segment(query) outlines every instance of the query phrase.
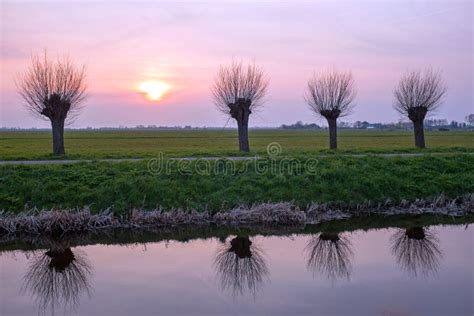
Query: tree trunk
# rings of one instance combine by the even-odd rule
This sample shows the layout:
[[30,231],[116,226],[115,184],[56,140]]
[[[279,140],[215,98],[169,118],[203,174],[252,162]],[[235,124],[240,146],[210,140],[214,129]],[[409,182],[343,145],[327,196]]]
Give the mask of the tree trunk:
[[424,128],[423,120],[415,120],[417,121],[413,121],[414,130],[415,142],[415,146],[418,148],[425,148]]
[[239,150],[242,152],[249,152],[248,128],[248,117],[247,115],[245,120],[245,116],[242,120],[237,121],[238,126],[239,146]]
[[336,118],[327,118],[329,129],[329,145],[330,149],[337,149],[337,129]]
[[64,142],[64,126],[65,120],[63,119],[55,119],[51,120],[52,129],[53,145],[53,154],[59,156],[63,156],[65,155]]
[[236,102],[229,104],[230,112],[231,117],[237,121],[238,128],[239,142],[239,148],[240,152],[249,152],[248,127],[248,123],[251,112],[250,108],[251,104],[251,101],[243,98],[239,98]]

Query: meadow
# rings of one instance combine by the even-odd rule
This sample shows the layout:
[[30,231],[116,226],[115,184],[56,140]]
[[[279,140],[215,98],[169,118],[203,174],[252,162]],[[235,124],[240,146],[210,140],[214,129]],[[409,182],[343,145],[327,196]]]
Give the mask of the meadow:
[[[70,159],[119,158],[144,158],[157,156],[160,152],[169,157],[202,156],[239,156],[237,130],[162,130],[78,131],[66,130],[65,135],[66,158]],[[282,147],[282,155],[329,153],[327,130],[275,130],[250,130],[249,134],[251,150],[250,155],[259,154],[265,154],[268,143],[277,142]],[[338,134],[338,153],[415,152],[421,151],[414,148],[413,131],[375,131],[341,130]],[[0,135],[0,160],[45,159],[58,159],[51,155],[51,131],[2,131]],[[426,133],[427,148],[420,152],[474,152],[474,131],[450,131],[446,132],[434,131]]]
[[[56,208],[71,208],[89,206],[95,212],[111,207],[114,212],[122,213],[134,208],[151,209],[162,207],[166,209],[180,208],[215,211],[253,203],[291,201],[302,207],[312,202],[327,203],[359,203],[367,201],[380,202],[390,199],[396,201],[433,197],[442,194],[453,197],[474,192],[474,156],[466,153],[474,153],[474,132],[426,132],[428,148],[423,150],[414,149],[412,132],[396,131],[340,131],[338,137],[340,149],[335,152],[327,150],[328,142],[327,131],[265,130],[250,130],[251,155],[267,157],[267,145],[276,142],[281,146],[281,154],[271,158],[279,161],[291,157],[302,163],[295,168],[287,168],[280,172],[267,171],[262,173],[252,161],[235,162],[237,167],[248,166],[237,173],[223,172],[196,173],[198,162],[191,162],[184,172],[175,162],[167,172],[150,172],[148,161],[112,163],[108,162],[97,162],[60,165],[42,165],[22,166],[0,165],[0,210],[18,212],[36,207],[41,209]],[[154,158],[163,153],[163,158],[195,156],[239,156],[236,130],[201,130],[133,131],[66,131],[67,159],[130,158]],[[28,132],[0,132],[0,156],[2,160],[27,159],[55,159],[51,154],[51,137],[48,131]],[[375,157],[369,153],[424,152],[428,154],[420,157]],[[304,162],[312,158],[316,163],[312,173]],[[368,153],[362,157],[347,157],[340,153]],[[436,152],[444,155],[429,155]]]

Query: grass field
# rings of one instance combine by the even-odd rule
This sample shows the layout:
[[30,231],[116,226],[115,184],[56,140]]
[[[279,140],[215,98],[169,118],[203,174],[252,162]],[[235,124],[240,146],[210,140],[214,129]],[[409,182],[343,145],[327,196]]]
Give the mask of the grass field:
[[[177,208],[194,208],[198,210],[219,210],[231,208],[239,205],[266,202],[293,201],[302,208],[311,202],[354,202],[395,200],[423,198],[444,194],[451,197],[474,192],[474,156],[461,154],[450,156],[396,157],[386,158],[370,156],[359,158],[338,156],[319,158],[312,172],[305,163],[291,169],[287,168],[277,172],[262,172],[251,162],[239,173],[223,172],[198,173],[197,162],[190,162],[185,170],[174,165],[168,172],[151,173],[146,162],[120,163],[99,162],[64,165],[0,166],[1,175],[0,188],[0,210],[18,212],[35,206],[39,208],[63,208],[91,206],[92,210],[97,211],[110,207],[116,212],[123,212],[133,208],[152,209],[160,206],[166,209]],[[240,167],[249,162],[235,162]],[[309,157],[301,155],[300,162]]]
[[[418,150],[413,148],[413,136],[411,132],[343,131],[339,132],[339,153],[422,152],[458,153],[450,156],[396,157],[386,158],[370,156],[360,158],[328,155],[318,156],[317,153],[327,153],[327,131],[254,130],[250,132],[251,153],[265,156],[267,145],[274,142],[281,146],[282,154],[275,159],[279,161],[286,157],[292,157],[303,163],[296,168],[280,172],[259,172],[253,161],[235,162],[239,166],[250,163],[247,169],[236,174],[225,172],[196,173],[196,162],[190,163],[191,173],[184,172],[174,163],[168,172],[150,173],[147,161],[130,163],[93,162],[70,165],[0,166],[0,210],[17,212],[33,207],[43,208],[60,207],[69,208],[90,205],[93,211],[97,211],[110,207],[117,212],[122,212],[135,208],[194,208],[200,210],[212,210],[227,209],[243,204],[266,202],[293,201],[302,207],[311,202],[351,202],[395,200],[423,198],[444,194],[451,197],[474,192],[474,156],[461,154],[465,152],[474,152],[474,132],[428,132],[426,136],[428,149]],[[158,157],[160,151],[166,157],[201,156],[239,156],[236,131],[229,130],[171,131],[136,131],[66,131],[66,150],[68,159],[120,158],[141,157],[145,158]],[[0,137],[0,159],[51,159],[51,137],[49,132],[1,132]],[[309,159],[316,159],[316,173],[311,173],[304,163]]]
[[[221,130],[135,131],[65,131],[66,159],[85,158],[91,159],[100,158],[155,157],[160,152],[169,157],[188,156],[214,156],[239,155],[238,150],[237,132],[232,130]],[[327,152],[328,142],[327,131],[302,131],[280,130],[250,130],[250,136],[251,154],[264,154],[269,143],[276,142],[280,144],[283,155],[297,153],[316,153]],[[338,134],[339,152],[415,152],[412,132],[396,131],[340,131]],[[51,133],[46,131],[36,132],[0,132],[0,160],[29,159],[51,159]],[[462,131],[452,131],[448,132],[426,132],[427,149],[423,152],[451,151],[449,152],[474,151],[474,132]]]

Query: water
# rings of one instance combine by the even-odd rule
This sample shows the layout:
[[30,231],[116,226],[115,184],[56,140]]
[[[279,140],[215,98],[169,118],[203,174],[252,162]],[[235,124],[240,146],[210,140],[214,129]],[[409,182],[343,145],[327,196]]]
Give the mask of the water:
[[292,235],[288,237],[228,236],[226,240],[216,238],[202,239],[185,242],[170,241],[123,246],[115,245],[96,245],[50,250],[4,252],[0,254],[0,315],[26,315],[45,314],[68,315],[295,315],[473,315],[473,227],[459,226],[438,226],[410,229],[387,229],[348,232],[337,234]]

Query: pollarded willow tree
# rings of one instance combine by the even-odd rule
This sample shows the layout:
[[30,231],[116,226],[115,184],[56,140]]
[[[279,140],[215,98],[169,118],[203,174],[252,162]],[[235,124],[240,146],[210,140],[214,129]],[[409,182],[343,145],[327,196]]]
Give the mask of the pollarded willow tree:
[[315,273],[318,272],[322,273],[332,280],[336,280],[338,278],[350,278],[351,270],[352,269],[351,260],[353,256],[352,245],[349,239],[343,234],[324,232],[311,238],[305,249],[308,258],[307,267]]
[[65,124],[73,121],[81,108],[81,104],[85,98],[85,67],[76,67],[68,58],[58,59],[55,61],[48,60],[46,52],[42,58],[37,55],[32,57],[31,64],[26,71],[18,75],[16,83],[20,94],[24,100],[27,108],[33,115],[42,119],[50,120],[52,128],[53,146],[53,153],[56,155],[65,155],[64,142],[64,128]]
[[400,230],[391,237],[392,249],[393,254],[396,256],[398,262],[403,268],[405,270],[416,276],[420,273],[424,276],[435,273],[438,271],[442,254],[439,245],[439,240],[434,232],[424,227],[412,227],[405,230]]
[[401,79],[398,85],[394,91],[395,101],[393,107],[401,114],[407,117],[413,122],[415,141],[415,146],[421,148],[425,148],[424,127],[424,120],[427,114],[434,112],[441,104],[446,90],[439,72],[435,72],[430,69],[423,73],[420,71],[412,71],[404,75]]
[[240,62],[234,62],[230,65],[221,67],[215,79],[212,89],[215,104],[220,111],[236,120],[238,128],[239,142],[239,150],[242,152],[249,152],[248,125],[250,114],[263,104],[268,84],[268,81],[263,70],[254,64],[249,64],[245,66]]
[[308,81],[307,90],[304,97],[311,110],[315,113],[323,117],[327,120],[329,129],[329,145],[330,149],[337,149],[337,118],[349,115],[353,108],[353,104],[356,94],[354,86],[354,80],[351,72],[338,72],[334,70],[332,71],[318,74],[314,74],[312,78]]
[[231,290],[233,296],[242,295],[246,292],[256,295],[258,289],[263,283],[268,276],[268,270],[263,251],[257,246],[247,237],[241,236],[237,236],[228,243],[224,244],[217,252],[214,263],[216,268],[217,277],[221,284],[221,287],[225,290]]
[[64,308],[69,307],[75,308],[78,305],[81,294],[85,292],[89,295],[91,291],[90,280],[92,272],[92,268],[91,264],[84,253],[77,249],[73,251],[69,248],[60,248],[51,249],[42,254],[34,254],[24,278],[23,290],[31,293],[33,297],[40,305],[40,309],[46,311],[50,306],[53,312],[57,304],[63,305]]

